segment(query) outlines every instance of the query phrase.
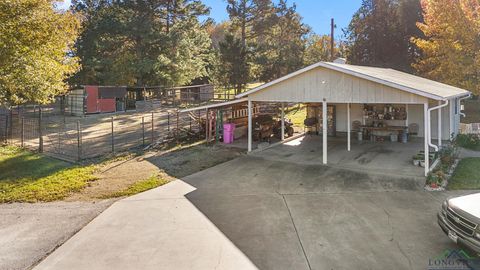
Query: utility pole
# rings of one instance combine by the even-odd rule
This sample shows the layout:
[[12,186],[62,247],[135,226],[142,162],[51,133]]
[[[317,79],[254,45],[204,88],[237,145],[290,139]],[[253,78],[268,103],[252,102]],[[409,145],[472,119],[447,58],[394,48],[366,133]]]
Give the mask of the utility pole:
[[330,47],[331,53],[331,61],[333,62],[335,60],[334,57],[334,31],[335,27],[334,18],[331,18],[331,36],[330,45],[331,49]]

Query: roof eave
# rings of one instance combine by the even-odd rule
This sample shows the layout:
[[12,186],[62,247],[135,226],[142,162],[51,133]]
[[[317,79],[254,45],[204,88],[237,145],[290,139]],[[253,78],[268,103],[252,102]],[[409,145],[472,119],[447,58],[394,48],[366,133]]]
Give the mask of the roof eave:
[[381,79],[368,75],[339,67],[331,65],[327,63],[321,62],[323,64],[322,67],[330,68],[330,69],[345,73],[353,76],[371,81],[391,87],[421,96],[436,100],[444,100],[449,98],[445,97],[428,93],[409,87],[399,84]]
[[241,98],[243,99],[237,99],[223,102],[219,103],[210,104],[197,107],[195,107],[179,110],[179,113],[189,112],[194,111],[206,109],[215,108],[219,107],[228,106],[240,103],[245,102],[249,99],[245,98]]
[[242,98],[283,81],[301,74],[305,72],[313,69],[319,67],[324,67],[333,70],[341,72],[347,74],[360,78],[375,82],[395,88],[401,90],[418,95],[432,99],[437,100],[443,100],[468,95],[470,92],[458,94],[453,96],[441,96],[428,93],[419,90],[395,83],[387,81],[358,72],[343,68],[323,62],[319,62],[312,65],[292,73],[283,77],[250,90],[235,96],[238,98]]
[[472,94],[470,91],[465,92],[467,93],[456,94],[458,95],[449,96],[447,99],[458,98],[466,97]]

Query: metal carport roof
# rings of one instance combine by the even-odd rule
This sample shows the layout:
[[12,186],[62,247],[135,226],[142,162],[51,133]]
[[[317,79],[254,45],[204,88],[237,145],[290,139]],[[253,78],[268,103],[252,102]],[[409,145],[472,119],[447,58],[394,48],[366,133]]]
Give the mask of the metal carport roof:
[[316,68],[321,67],[337,71],[394,88],[436,100],[442,100],[469,95],[469,91],[428,79],[392,69],[342,64],[327,62],[319,62],[273,81],[262,85],[251,90],[245,92],[236,96],[238,98],[244,97],[271,86]]

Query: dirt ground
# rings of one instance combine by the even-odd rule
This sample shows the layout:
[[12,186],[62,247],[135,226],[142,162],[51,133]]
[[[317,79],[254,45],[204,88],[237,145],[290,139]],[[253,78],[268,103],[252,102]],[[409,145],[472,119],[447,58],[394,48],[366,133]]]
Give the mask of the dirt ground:
[[203,170],[216,165],[233,159],[245,153],[244,150],[219,146],[206,146],[202,144],[195,144],[182,148],[174,148],[169,150],[151,151],[139,156],[130,157],[109,163],[101,167],[97,173],[98,180],[93,182],[84,190],[69,197],[65,201],[93,201],[108,197],[112,194],[125,189],[139,181],[145,180],[154,175],[158,175],[163,178],[171,181]]
[[[151,112],[133,112],[87,115],[83,117],[45,114],[42,119],[43,150],[45,154],[68,161],[74,161],[94,158],[114,152],[125,151],[137,147],[150,144],[151,142],[173,136],[175,130],[198,132],[200,124],[188,113],[177,113],[177,108],[171,107],[165,107]],[[26,117],[23,131],[24,137],[24,146],[31,149],[39,149],[38,126],[38,115]],[[21,118],[17,116],[12,121],[12,125],[8,140],[9,144],[21,145],[22,131]],[[201,117],[203,112],[196,116]]]

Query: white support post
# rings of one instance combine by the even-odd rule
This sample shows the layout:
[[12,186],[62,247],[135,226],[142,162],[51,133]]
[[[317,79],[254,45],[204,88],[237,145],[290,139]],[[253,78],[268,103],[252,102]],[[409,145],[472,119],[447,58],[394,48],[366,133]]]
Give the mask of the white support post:
[[284,141],[285,139],[285,117],[284,104],[282,101],[281,106],[281,140]]
[[409,114],[408,110],[409,106],[408,104],[405,104],[405,108],[406,118],[405,122],[407,129],[409,125]]
[[454,111],[454,105],[452,101],[450,101],[449,108],[449,137],[450,141],[452,141],[454,136],[453,137],[454,129],[454,116],[455,118]]
[[251,152],[252,150],[252,124],[252,102],[249,98],[248,101],[248,152]]
[[327,116],[327,103],[325,99],[323,100],[322,109],[322,123],[323,133],[322,131],[323,142],[322,146],[323,152],[323,164],[327,164],[327,147],[328,149],[327,140],[328,125]]
[[[205,126],[205,133],[206,141],[207,145],[209,143],[210,129],[209,122],[210,124],[209,111],[207,107],[206,111]],[[153,112],[152,114],[152,130],[153,128]],[[153,138],[153,132],[152,134],[152,140]]]
[[[438,111],[438,130],[437,135],[438,139],[438,143],[439,149],[442,145],[442,108],[439,108]],[[442,105],[442,101],[438,101],[438,105]]]
[[[456,98],[456,112],[455,125],[455,134],[458,135],[460,130],[460,128],[459,124],[461,120],[461,102],[459,98]],[[458,120],[457,122],[457,118],[458,116]]]
[[429,129],[430,125],[428,124],[430,120],[428,116],[428,103],[424,103],[424,140],[425,168],[425,176],[427,176],[429,172],[429,146],[428,142],[429,134]]
[[350,103],[347,103],[347,150],[350,151],[351,151],[351,121]]

